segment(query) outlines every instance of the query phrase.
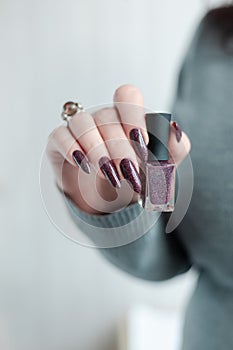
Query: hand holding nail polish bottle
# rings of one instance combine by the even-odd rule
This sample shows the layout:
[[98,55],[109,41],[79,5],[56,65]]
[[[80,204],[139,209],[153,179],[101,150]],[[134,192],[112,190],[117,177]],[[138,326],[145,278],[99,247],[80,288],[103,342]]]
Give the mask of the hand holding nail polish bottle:
[[146,124],[149,137],[148,152],[148,161],[142,165],[141,171],[142,189],[140,202],[145,210],[150,211],[170,212],[174,210],[175,186],[175,175],[176,165],[169,161],[168,143],[169,139],[170,129],[171,114],[165,113],[146,113]]

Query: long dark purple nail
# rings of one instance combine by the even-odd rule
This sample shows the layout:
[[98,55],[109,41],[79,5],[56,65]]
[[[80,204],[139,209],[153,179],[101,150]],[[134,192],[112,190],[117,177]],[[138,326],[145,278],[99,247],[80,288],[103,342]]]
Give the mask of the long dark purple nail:
[[124,178],[130,182],[135,192],[140,193],[141,191],[141,183],[139,175],[134,165],[131,160],[124,158],[126,159],[122,159],[120,165],[121,170],[124,177]]
[[132,143],[132,147],[133,145],[135,151],[142,161],[146,162],[148,157],[148,152],[147,147],[144,140],[143,136],[140,129],[136,129],[136,128],[131,130],[129,135],[131,140],[133,141]]
[[73,156],[72,154],[74,160],[78,166],[80,166],[81,169],[85,172],[89,174],[90,174],[90,167],[89,163],[86,158],[84,154],[81,151],[77,150],[73,152]]
[[178,142],[180,142],[182,135],[182,131],[180,127],[177,122],[173,122],[172,125],[175,129],[176,131],[176,138]]
[[116,168],[114,163],[107,157],[102,157],[101,159],[100,157],[99,164],[100,168],[103,173],[112,186],[116,188],[120,188],[121,186],[119,175]]

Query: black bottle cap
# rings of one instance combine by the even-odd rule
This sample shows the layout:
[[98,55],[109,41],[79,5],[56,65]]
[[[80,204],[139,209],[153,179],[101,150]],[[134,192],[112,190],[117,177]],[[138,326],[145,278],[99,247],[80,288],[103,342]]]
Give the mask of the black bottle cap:
[[148,148],[149,152],[148,159],[149,161],[158,160],[169,160],[168,143],[169,139],[170,129],[171,114],[167,113],[146,113],[146,124],[149,137],[149,141]]

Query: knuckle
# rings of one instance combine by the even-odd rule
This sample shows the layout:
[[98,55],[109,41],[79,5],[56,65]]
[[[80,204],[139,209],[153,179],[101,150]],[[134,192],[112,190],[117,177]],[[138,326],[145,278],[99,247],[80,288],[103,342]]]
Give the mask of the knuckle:
[[85,112],[80,112],[72,117],[69,121],[69,127],[75,134],[78,138],[90,130],[94,129],[96,127],[92,117],[89,113]]
[[92,116],[88,113],[83,111],[83,112],[76,113],[75,115],[70,118],[69,123],[70,126],[82,123],[85,121],[92,119]]
[[107,122],[109,123],[114,122],[118,122],[118,117],[116,109],[111,107],[106,107],[94,113],[93,117],[97,125],[105,124]]
[[71,118],[70,118],[69,122],[69,126],[71,129],[75,127],[79,122],[79,116],[77,115],[75,115]]
[[59,139],[59,143],[61,148],[65,150],[70,150],[74,144],[75,142],[74,140],[67,135],[63,135],[63,137]]
[[88,142],[88,149],[93,152],[95,150],[100,149],[98,148],[103,148],[105,145],[103,141],[99,140],[93,140],[93,138],[90,138]]
[[136,155],[131,145],[128,140],[114,139],[112,140],[107,141],[106,145],[112,155],[113,154],[119,158],[125,158],[127,154],[127,157],[135,160],[137,159]]

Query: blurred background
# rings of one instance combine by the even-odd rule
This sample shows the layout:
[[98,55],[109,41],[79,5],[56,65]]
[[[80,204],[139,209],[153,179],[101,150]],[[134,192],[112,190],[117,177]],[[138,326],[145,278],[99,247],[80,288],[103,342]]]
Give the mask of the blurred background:
[[[0,0],[0,11],[1,63],[0,67],[1,119],[0,137],[1,141],[0,204],[0,350],[124,350],[140,350],[139,341],[118,347],[118,328],[126,314],[130,323],[134,322],[129,332],[134,340],[139,332],[136,327],[145,326],[148,319],[159,316],[164,327],[180,322],[195,279],[193,272],[163,283],[154,283],[138,280],[118,270],[105,261],[97,250],[80,246],[62,236],[50,222],[42,205],[38,180],[40,161],[48,135],[60,122],[59,116],[63,103],[67,100],[81,101],[86,107],[98,104],[111,102],[114,91],[121,84],[130,83],[140,87],[144,94],[146,106],[158,110],[169,110],[173,97],[178,71],[194,30],[205,11],[204,3],[200,0],[187,1],[129,0],[110,1],[106,0],[48,0],[44,1],[20,0]],[[175,340],[168,349],[158,335],[162,332],[155,320],[156,327],[151,331],[155,339],[145,348],[176,350]],[[136,322],[138,312],[140,322]]]

